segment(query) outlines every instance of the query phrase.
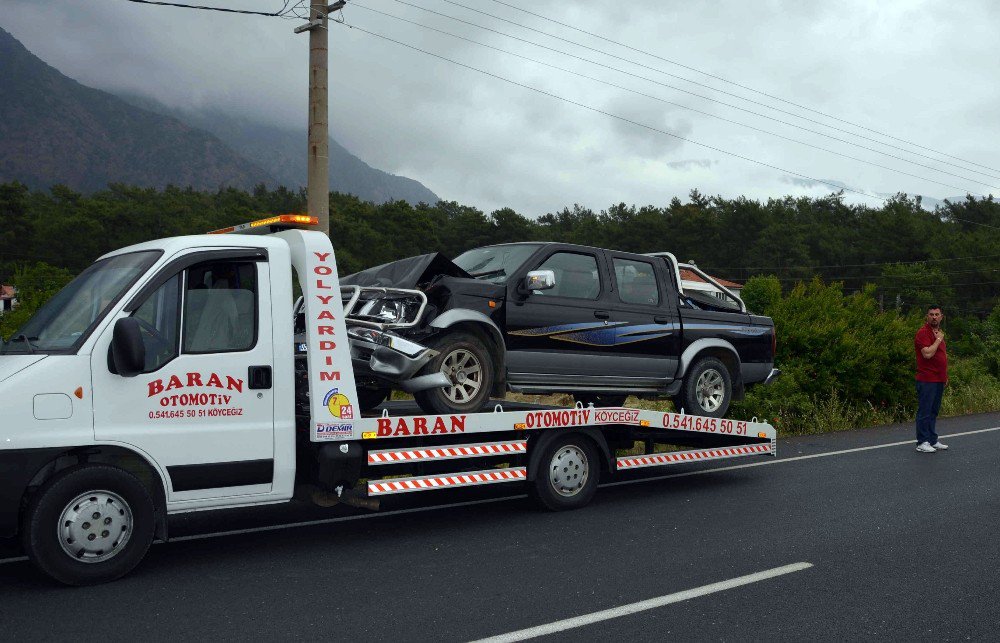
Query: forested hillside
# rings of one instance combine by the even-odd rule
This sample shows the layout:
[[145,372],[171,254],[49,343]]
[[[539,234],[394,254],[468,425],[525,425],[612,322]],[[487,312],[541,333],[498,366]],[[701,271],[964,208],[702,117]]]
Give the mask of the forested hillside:
[[[954,313],[983,316],[993,309],[1000,294],[1000,203],[971,197],[929,213],[901,194],[878,208],[847,204],[837,194],[821,199],[789,198],[762,201],[708,197],[693,191],[685,201],[676,198],[665,206],[615,205],[599,212],[579,205],[532,219],[506,208],[488,214],[453,202],[416,206],[400,201],[377,205],[346,195],[331,194],[332,237],[344,273],[399,258],[435,250],[451,255],[484,244],[530,240],[558,240],[639,252],[668,250],[718,276],[741,282],[754,275],[774,275],[786,287],[818,275],[825,281],[842,281],[849,292],[871,282],[884,306],[908,309],[936,301]],[[172,188],[160,190],[119,185],[86,196],[60,186],[43,193],[15,183],[0,185],[0,273],[11,274],[14,262],[41,261],[76,272],[107,250],[156,237],[204,232],[272,213],[305,211],[305,194],[284,189],[224,190],[209,192]]]

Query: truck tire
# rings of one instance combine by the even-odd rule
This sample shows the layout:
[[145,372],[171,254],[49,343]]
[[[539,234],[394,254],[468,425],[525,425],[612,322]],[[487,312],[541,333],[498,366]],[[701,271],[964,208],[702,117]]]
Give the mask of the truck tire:
[[733,391],[731,375],[723,362],[715,357],[703,357],[693,364],[685,377],[681,392],[674,402],[678,412],[683,408],[686,414],[712,417],[724,417],[732,400]]
[[67,585],[91,585],[115,580],[132,570],[144,557],[153,539],[155,514],[153,501],[147,489],[134,475],[120,468],[101,464],[84,464],[67,469],[46,482],[30,500],[22,526],[22,545],[31,562],[48,576]]
[[416,392],[414,397],[421,409],[428,413],[437,414],[469,413],[479,411],[487,404],[492,389],[494,376],[494,358],[480,338],[470,333],[459,332],[442,336],[432,347],[439,352],[424,368],[424,373],[444,372],[452,382],[452,386]]
[[627,398],[627,394],[605,394],[583,393],[573,393],[574,401],[581,402],[585,407],[592,403],[596,407],[618,407],[623,406]]
[[387,388],[376,388],[358,387],[357,389],[359,406],[364,413],[378,406],[388,398],[391,390]]
[[600,475],[600,460],[597,448],[592,440],[581,434],[570,434],[556,439],[547,445],[539,461],[539,469],[535,474],[532,495],[544,506],[553,511],[577,509],[589,503],[596,492]]

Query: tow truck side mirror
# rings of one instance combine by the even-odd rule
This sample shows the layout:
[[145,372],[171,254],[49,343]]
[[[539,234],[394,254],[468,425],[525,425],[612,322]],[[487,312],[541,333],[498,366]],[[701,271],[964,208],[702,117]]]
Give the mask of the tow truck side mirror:
[[118,320],[114,327],[110,351],[110,360],[116,373],[124,377],[134,377],[143,371],[145,364],[145,347],[142,339],[140,327],[137,319],[127,317]]

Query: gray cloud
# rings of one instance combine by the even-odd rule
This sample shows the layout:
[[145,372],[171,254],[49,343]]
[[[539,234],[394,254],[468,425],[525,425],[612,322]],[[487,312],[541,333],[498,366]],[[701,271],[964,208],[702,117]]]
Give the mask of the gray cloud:
[[[830,192],[795,174],[832,180],[882,193],[941,194],[990,191],[1000,181],[951,167],[971,180],[947,177],[730,109],[385,0],[357,0],[363,4],[680,103],[954,185],[957,190],[839,158],[585,80],[348,6],[347,22],[547,92],[680,133],[713,148],[730,151],[785,170],[764,167],[691,143],[682,143],[344,27],[331,25],[331,128],[339,142],[374,166],[419,180],[442,196],[488,210],[508,205],[532,217],[577,202],[598,209],[619,201],[663,204],[697,186],[704,193],[761,197]],[[1000,48],[995,32],[997,4],[990,0],[916,5],[909,0],[849,0],[845,3],[719,1],[710,3],[639,0],[609,10],[606,2],[520,2],[521,6],[624,43],[875,129],[993,167],[1000,167],[993,141],[1000,139],[1000,122],[994,117],[1000,86],[989,82]],[[0,24],[40,57],[82,83],[104,89],[149,95],[173,107],[221,109],[281,126],[303,127],[306,119],[307,36],[291,33],[297,22],[140,5],[116,0],[83,3],[66,0],[5,0]],[[412,0],[417,4],[701,93],[713,91],[665,75],[674,74],[842,128],[851,127],[662,61],[540,20],[486,0],[471,0],[469,5],[654,68],[649,69],[589,51],[434,0]],[[219,5],[268,10],[281,5],[278,0],[218,0]],[[848,138],[828,128],[781,114],[781,118]],[[908,144],[853,130],[902,147]],[[739,99],[713,94],[730,103]]]

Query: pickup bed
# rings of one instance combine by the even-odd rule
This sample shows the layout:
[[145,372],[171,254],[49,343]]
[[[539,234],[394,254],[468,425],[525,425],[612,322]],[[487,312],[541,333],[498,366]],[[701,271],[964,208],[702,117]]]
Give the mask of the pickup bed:
[[677,260],[669,253],[642,255],[562,243],[513,243],[472,249],[451,261],[437,253],[408,258],[349,275],[341,280],[361,405],[368,409],[380,403],[394,387],[412,392],[425,411],[441,413],[476,411],[507,390],[535,394],[570,393],[583,403],[619,406],[627,395],[672,398],[678,407],[703,416],[723,417],[732,399],[740,399],[748,386],[768,382],[780,373],[774,368],[775,330],[771,318],[749,314],[739,298],[706,276],[706,283],[717,285],[715,293],[684,291]]

